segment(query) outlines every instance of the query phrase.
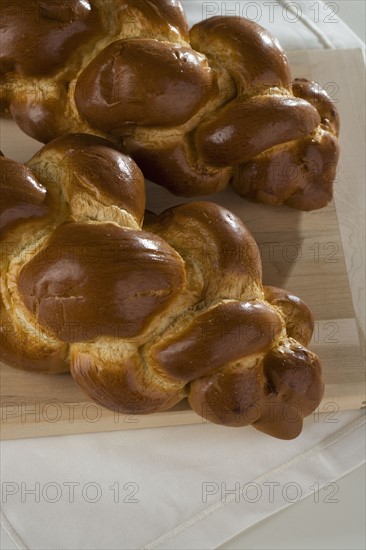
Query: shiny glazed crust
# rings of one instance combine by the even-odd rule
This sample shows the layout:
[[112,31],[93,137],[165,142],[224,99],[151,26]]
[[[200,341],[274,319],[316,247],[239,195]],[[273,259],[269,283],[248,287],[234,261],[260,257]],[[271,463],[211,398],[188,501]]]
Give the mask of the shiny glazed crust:
[[15,0],[2,6],[2,47],[0,55],[0,97],[3,109],[7,109],[25,133],[45,143],[58,136],[71,132],[82,132],[107,137],[136,160],[146,176],[178,195],[200,196],[221,190],[230,183],[236,192],[248,199],[274,205],[283,203],[300,210],[311,210],[323,207],[331,200],[339,153],[339,119],[336,107],[324,90],[314,83],[301,79],[293,81],[286,57],[277,40],[258,24],[239,17],[212,17],[194,26],[189,33],[183,10],[177,0],[66,0],[62,1]]
[[103,139],[87,135],[69,135],[49,143],[24,166],[1,156],[1,359],[10,366],[45,373],[59,373],[70,369],[75,380],[97,403],[120,412],[144,414],[167,410],[186,397],[194,410],[205,419],[226,426],[244,426],[249,424],[273,436],[286,439],[296,437],[301,431],[303,418],[317,407],[322,397],[323,389],[319,359],[306,348],[313,332],[313,316],[301,300],[280,289],[262,286],[261,261],[256,243],[242,221],[224,208],[208,202],[195,202],[171,208],[158,216],[150,214],[143,225],[145,200],[143,175],[134,162]]

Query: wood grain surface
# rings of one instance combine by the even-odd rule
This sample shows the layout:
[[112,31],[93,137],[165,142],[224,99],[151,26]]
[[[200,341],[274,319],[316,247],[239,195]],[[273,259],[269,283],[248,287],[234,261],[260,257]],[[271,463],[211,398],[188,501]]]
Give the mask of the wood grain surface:
[[[285,207],[273,208],[249,203],[239,198],[230,189],[203,200],[212,200],[230,209],[242,218],[254,235],[261,250],[264,273],[264,283],[284,287],[302,298],[312,310],[316,319],[315,333],[310,347],[320,356],[323,366],[326,389],[324,399],[314,417],[316,422],[317,412],[327,412],[330,418],[339,410],[362,408],[365,401],[365,378],[361,348],[364,344],[365,326],[365,171],[364,163],[365,137],[364,102],[365,93],[363,56],[360,50],[288,52],[294,76],[311,78],[329,91],[341,112],[341,160],[336,183],[334,202],[323,210],[307,213],[297,212]],[[49,376],[26,373],[1,365],[1,439],[7,439],[155,427],[162,426],[200,423],[204,421],[189,409],[185,401],[169,412],[145,416],[119,415],[100,407],[89,400],[68,375]],[[20,161],[27,161],[41,145],[22,134],[11,120],[2,120],[1,125],[1,148],[6,155]],[[154,184],[148,183],[148,209],[158,212],[185,201],[172,195]]]

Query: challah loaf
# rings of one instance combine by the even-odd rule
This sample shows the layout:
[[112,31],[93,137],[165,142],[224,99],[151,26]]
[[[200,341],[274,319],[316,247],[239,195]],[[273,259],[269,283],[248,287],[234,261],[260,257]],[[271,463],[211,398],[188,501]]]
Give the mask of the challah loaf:
[[303,417],[311,413],[321,401],[323,390],[319,358],[307,349],[313,330],[313,321],[310,311],[301,300],[280,289],[262,286],[261,262],[256,242],[242,222],[224,208],[207,202],[196,202],[171,208],[158,216],[150,214],[142,228],[145,204],[143,176],[135,163],[103,138],[87,135],[72,135],[59,138],[48,144],[24,166],[1,156],[1,359],[8,365],[33,371],[57,373],[71,369],[72,376],[95,401],[119,412],[143,414],[167,410],[186,397],[194,410],[207,420],[230,426],[251,425],[273,436],[287,439],[296,437],[301,431]]
[[66,0],[62,1],[14,0],[3,4],[1,13],[2,43],[0,62],[2,105],[26,133],[44,143],[69,132],[85,132],[109,138],[137,161],[147,177],[179,195],[190,196],[207,195],[223,189],[230,183],[239,194],[253,200],[275,205],[284,203],[297,209],[310,210],[324,207],[331,199],[339,152],[338,144],[339,120],[337,110],[325,91],[306,79],[293,82],[287,59],[277,40],[258,24],[239,17],[214,17],[201,22],[188,31],[185,16],[178,0]]

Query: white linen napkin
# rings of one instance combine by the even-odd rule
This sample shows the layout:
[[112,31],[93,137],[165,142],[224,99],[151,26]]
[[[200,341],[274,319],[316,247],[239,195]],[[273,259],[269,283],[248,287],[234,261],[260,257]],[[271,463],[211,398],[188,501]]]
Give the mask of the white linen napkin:
[[273,439],[253,429],[229,429],[210,424],[101,434],[34,439],[3,442],[1,454],[2,504],[4,514],[23,543],[17,548],[46,549],[147,549],[214,548],[260,520],[294,503],[363,463],[365,456],[364,415],[359,411],[310,416],[305,422],[305,429],[299,438],[290,442]]

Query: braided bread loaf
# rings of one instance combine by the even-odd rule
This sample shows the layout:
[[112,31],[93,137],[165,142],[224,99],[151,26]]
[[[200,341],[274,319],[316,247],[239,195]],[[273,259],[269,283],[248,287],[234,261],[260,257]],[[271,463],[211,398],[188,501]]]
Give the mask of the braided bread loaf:
[[230,183],[239,194],[252,200],[272,204],[286,204],[297,209],[310,210],[323,207],[330,201],[339,153],[338,144],[339,120],[337,110],[326,93],[315,84],[306,80],[293,81],[287,60],[277,40],[256,23],[237,17],[214,17],[195,25],[189,33],[183,10],[177,0],[66,0],[62,1],[13,0],[2,7],[2,48],[0,56],[1,91],[2,104],[26,133],[44,143],[69,132],[85,132],[109,138],[137,161],[147,177],[179,195],[190,196],[208,195],[224,188]]
[[192,408],[200,415],[216,423],[232,426],[252,424],[258,429],[280,438],[294,438],[301,432],[302,418],[318,407],[323,391],[319,359],[307,349],[313,330],[312,315],[301,300],[277,288],[263,288],[260,255],[254,239],[240,220],[221,206],[205,202],[197,202],[172,208],[157,216],[150,214],[143,229],[144,204],[144,179],[135,163],[102,138],[85,134],[60,137],[44,147],[26,166],[1,156],[1,359],[10,366],[35,371],[55,373],[71,370],[74,379],[97,403],[122,412],[144,414],[168,409],[187,396]]

